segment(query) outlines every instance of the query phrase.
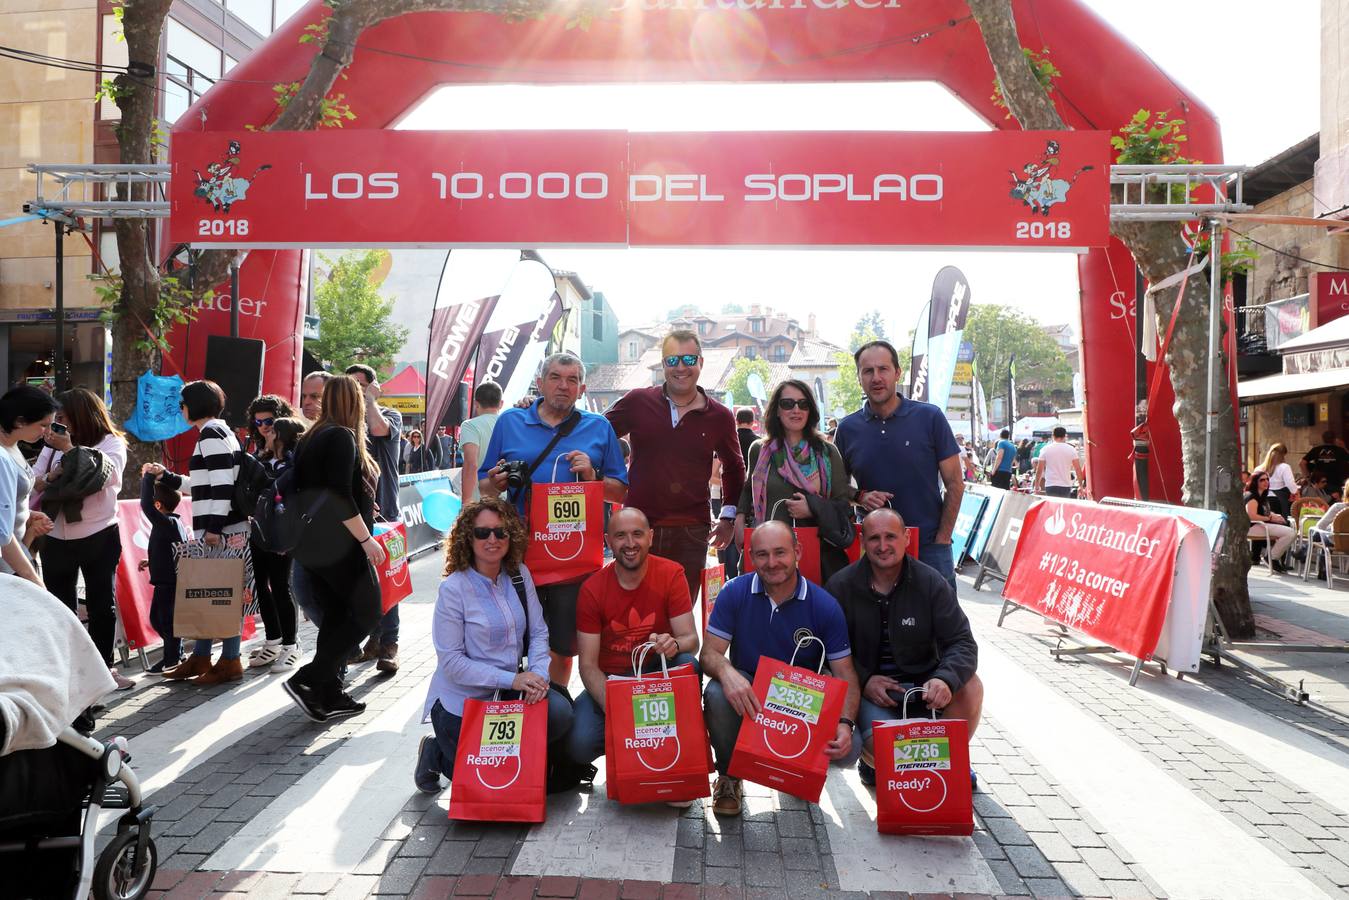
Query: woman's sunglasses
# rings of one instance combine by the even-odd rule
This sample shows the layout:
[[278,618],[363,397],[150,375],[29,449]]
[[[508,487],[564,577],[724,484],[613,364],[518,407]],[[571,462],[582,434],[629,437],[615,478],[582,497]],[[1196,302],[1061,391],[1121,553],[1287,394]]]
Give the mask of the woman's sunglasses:
[[265,418],[261,419],[255,417],[252,421],[254,427],[259,428],[272,426],[275,420],[274,418]]
[[503,527],[487,527],[475,526],[472,530],[473,537],[477,540],[486,540],[490,537],[494,537],[499,540],[503,540],[507,538],[507,530]]
[[805,399],[783,398],[778,401],[778,408],[785,410],[801,409],[808,412],[810,409],[810,402]]
[[696,354],[684,354],[680,355],[669,355],[664,358],[664,367],[673,368],[681,364],[687,367],[691,367],[697,365],[700,357]]

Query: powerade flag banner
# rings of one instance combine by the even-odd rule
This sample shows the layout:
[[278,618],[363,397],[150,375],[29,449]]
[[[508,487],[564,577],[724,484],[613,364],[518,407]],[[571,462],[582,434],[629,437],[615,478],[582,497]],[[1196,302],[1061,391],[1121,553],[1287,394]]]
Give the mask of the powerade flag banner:
[[501,377],[491,379],[503,389],[503,403],[512,404],[527,393],[540,363],[554,338],[565,313],[560,295],[554,290],[538,319],[520,327],[521,335],[528,334],[528,340],[519,340],[519,355],[511,369]]
[[475,373],[475,384],[492,383],[504,389],[509,384],[518,364],[530,341],[535,323],[531,321],[486,333],[479,344]]
[[[484,329],[500,296],[492,296],[481,299],[463,302],[433,311],[430,329],[426,378],[426,423],[441,423],[482,337]],[[448,254],[438,290],[438,298],[448,294],[446,277],[450,260]]]
[[968,281],[958,267],[948,266],[940,270],[934,280],[930,300],[919,320],[915,334],[911,370],[910,398],[934,404],[944,411],[947,405],[969,307],[970,290]]

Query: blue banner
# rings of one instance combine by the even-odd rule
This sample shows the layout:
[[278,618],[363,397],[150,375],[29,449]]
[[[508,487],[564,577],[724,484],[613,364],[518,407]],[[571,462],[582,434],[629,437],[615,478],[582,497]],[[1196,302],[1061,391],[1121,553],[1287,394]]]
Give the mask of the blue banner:
[[1006,491],[986,485],[972,485],[966,484],[966,497],[972,493],[986,498],[986,506],[968,545],[968,555],[970,559],[977,560],[982,559]]
[[988,502],[988,497],[966,490],[962,497],[961,505],[952,535],[952,557],[956,568],[961,565],[967,548],[978,527]]

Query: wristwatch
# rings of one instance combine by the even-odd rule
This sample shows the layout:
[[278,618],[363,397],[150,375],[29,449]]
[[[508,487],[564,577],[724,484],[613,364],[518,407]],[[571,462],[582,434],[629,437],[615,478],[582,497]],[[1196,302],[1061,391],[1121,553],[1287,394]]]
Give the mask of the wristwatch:
[[839,722],[848,726],[854,733],[857,727],[856,722],[849,718],[845,717],[840,717]]

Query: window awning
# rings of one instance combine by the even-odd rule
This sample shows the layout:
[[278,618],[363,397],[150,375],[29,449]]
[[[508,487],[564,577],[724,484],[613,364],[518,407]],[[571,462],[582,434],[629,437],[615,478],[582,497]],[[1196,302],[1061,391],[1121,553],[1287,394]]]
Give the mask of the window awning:
[[1238,382],[1238,393],[1241,403],[1251,403],[1277,398],[1337,389],[1349,387],[1349,369],[1341,368],[1317,372],[1275,375]]

